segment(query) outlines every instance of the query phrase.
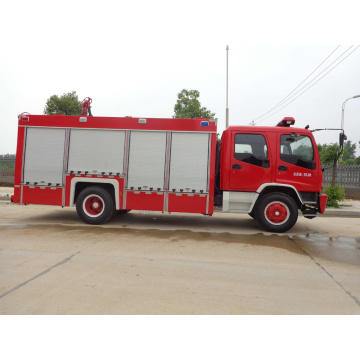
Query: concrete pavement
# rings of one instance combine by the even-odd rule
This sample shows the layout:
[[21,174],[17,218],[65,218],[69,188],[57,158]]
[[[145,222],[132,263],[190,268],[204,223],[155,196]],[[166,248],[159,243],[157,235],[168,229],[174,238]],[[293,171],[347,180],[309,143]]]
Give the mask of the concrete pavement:
[[360,314],[360,258],[359,239],[360,217],[344,217],[335,221],[329,216],[322,216],[313,221],[302,217],[288,233],[279,235],[262,232],[257,223],[246,214],[225,214],[217,211],[212,217],[188,214],[168,214],[134,211],[125,215],[115,216],[104,226],[91,226],[84,223],[77,217],[75,209],[43,206],[13,206],[6,201],[0,208],[0,314]]

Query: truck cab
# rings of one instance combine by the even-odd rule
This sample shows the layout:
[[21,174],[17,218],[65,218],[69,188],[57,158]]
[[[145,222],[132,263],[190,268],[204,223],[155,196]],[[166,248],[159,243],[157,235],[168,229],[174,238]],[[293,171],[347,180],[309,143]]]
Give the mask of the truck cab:
[[219,200],[221,196],[223,212],[235,212],[248,213],[260,223],[268,231],[280,232],[287,231],[296,223],[299,209],[308,218],[314,218],[317,212],[324,212],[327,199],[326,195],[319,195],[322,187],[323,176],[317,147],[312,133],[307,129],[289,127],[295,123],[294,118],[285,118],[276,127],[234,126],[228,127],[222,135],[217,176],[218,189],[216,199],[219,206]]

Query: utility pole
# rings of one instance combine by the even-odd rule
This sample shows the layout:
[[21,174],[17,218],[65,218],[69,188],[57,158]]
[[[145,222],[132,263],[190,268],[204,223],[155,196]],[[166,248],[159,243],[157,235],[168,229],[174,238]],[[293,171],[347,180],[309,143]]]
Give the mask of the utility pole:
[[226,123],[225,130],[229,125],[229,116],[228,99],[228,58],[229,46],[227,45],[226,49],[227,53],[226,60],[227,63],[226,68]]

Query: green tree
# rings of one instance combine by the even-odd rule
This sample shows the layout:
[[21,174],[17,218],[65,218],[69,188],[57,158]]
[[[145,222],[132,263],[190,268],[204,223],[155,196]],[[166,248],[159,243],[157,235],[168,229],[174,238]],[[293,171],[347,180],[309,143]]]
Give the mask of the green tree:
[[72,91],[59,97],[58,95],[52,95],[46,102],[44,110],[44,115],[54,115],[58,114],[69,115],[81,115],[82,108],[81,105],[81,101],[78,100],[78,97],[75,91]]
[[204,107],[201,107],[200,101],[198,99],[200,95],[200,92],[196,90],[188,90],[184,89],[177,95],[178,99],[174,107],[174,118],[189,118],[194,119],[197,117],[202,117],[206,119],[215,119],[215,113],[213,113],[209,110]]
[[327,165],[331,164],[333,165],[331,186],[332,185],[333,187],[335,184],[336,175],[338,158],[341,150],[339,145],[335,143],[330,144],[318,145],[318,147],[321,163]]
[[341,154],[340,164],[352,165],[355,164],[356,144],[357,143],[353,143],[349,140],[347,141],[346,141],[344,145],[344,149],[342,155]]
[[321,163],[326,165],[333,164],[334,162],[337,158],[340,151],[340,148],[338,144],[334,143],[330,144],[318,145],[318,147]]
[[339,145],[337,143],[318,145],[318,147],[321,163],[324,165],[333,165],[332,181],[332,185],[336,184],[335,183],[336,171],[338,161],[339,159],[339,164],[350,165],[360,164],[360,157],[355,158],[356,150],[356,143],[353,143],[349,140],[344,143],[343,151],[340,156],[339,155],[341,150]]

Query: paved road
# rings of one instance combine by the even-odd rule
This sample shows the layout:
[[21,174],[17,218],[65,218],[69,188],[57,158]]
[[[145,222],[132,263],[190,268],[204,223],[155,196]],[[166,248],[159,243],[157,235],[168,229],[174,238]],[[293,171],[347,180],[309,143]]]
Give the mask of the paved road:
[[108,224],[98,227],[86,225],[77,218],[75,209],[33,206],[0,205],[0,314],[360,314],[360,218],[319,217],[313,220],[301,219],[289,234],[277,235],[262,232],[255,221],[246,215],[232,215],[217,213],[212,217],[203,216],[132,212],[123,216],[117,216]]

